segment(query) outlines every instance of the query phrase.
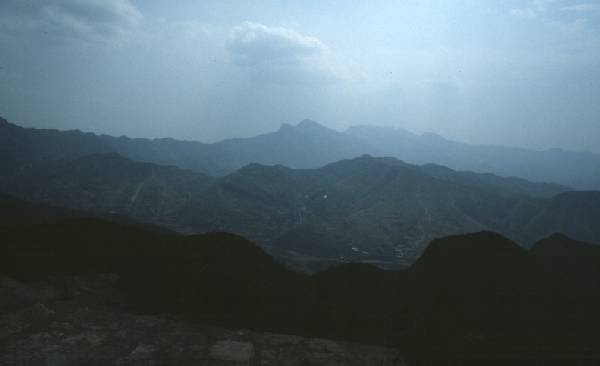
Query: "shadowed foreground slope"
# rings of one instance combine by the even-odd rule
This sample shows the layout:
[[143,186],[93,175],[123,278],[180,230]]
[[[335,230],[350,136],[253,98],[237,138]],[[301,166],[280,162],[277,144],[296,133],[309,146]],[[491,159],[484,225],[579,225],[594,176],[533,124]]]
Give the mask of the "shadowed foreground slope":
[[398,366],[405,365],[397,349],[292,335],[253,331],[245,329],[229,329],[192,322],[174,316],[158,314],[141,314],[130,311],[122,293],[114,288],[115,276],[110,274],[82,274],[75,276],[49,276],[39,280],[24,282],[0,276],[0,365],[213,365],[217,366],[266,365],[294,366],[299,364],[342,366]]
[[[147,314],[177,314],[180,318],[236,328],[242,327],[313,336],[319,336],[395,346],[410,359],[452,358],[551,359],[596,358],[599,345],[595,332],[600,322],[596,309],[600,302],[593,294],[599,283],[586,277],[598,273],[600,248],[575,242],[559,236],[540,242],[529,252],[497,234],[485,232],[434,240],[413,267],[405,271],[386,271],[364,264],[338,266],[312,276],[293,273],[274,261],[254,244],[238,236],[222,233],[186,237],[156,232],[94,219],[76,219],[50,224],[4,227],[0,231],[2,238],[0,268],[4,274],[36,284],[52,276],[81,276],[92,273],[115,273],[118,279],[116,285],[126,307]],[[552,254],[556,247],[569,253],[564,262]],[[15,336],[2,342],[15,342]],[[575,281],[581,286],[569,286]]]

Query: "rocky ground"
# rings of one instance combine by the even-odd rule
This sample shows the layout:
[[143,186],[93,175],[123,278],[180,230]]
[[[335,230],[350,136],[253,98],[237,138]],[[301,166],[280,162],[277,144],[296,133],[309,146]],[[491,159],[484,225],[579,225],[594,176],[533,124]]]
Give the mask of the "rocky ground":
[[314,338],[241,330],[233,330],[191,323],[167,316],[153,316],[136,314],[130,311],[113,285],[116,279],[112,274],[65,277],[51,277],[40,280],[24,282],[5,277],[0,278],[0,365],[246,365],[355,365],[359,366],[378,365],[405,365],[397,350],[393,349]]

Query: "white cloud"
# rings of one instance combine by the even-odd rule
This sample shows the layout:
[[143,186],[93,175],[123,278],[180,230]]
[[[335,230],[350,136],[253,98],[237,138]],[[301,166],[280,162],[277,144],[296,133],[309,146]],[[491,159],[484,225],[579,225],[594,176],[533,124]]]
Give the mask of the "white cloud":
[[231,30],[228,45],[230,51],[234,62],[239,65],[278,64],[289,64],[299,62],[307,57],[321,54],[328,49],[321,41],[314,37],[306,36],[300,34],[292,30],[281,27],[268,27],[261,24],[250,22],[245,22],[240,25],[235,27]]
[[0,33],[11,34],[18,34],[27,33],[35,35],[42,34],[49,37],[60,38],[73,38],[102,39],[121,34],[140,24],[143,18],[142,14],[127,0],[52,0],[38,1],[1,0],[0,5]]
[[322,42],[318,38],[301,34],[288,28],[280,27],[269,27],[261,24],[250,22],[244,22],[230,30],[227,48],[231,60],[234,64],[251,73],[254,78],[260,81],[275,82],[301,82],[330,81],[336,78],[328,62],[330,54],[329,48]]

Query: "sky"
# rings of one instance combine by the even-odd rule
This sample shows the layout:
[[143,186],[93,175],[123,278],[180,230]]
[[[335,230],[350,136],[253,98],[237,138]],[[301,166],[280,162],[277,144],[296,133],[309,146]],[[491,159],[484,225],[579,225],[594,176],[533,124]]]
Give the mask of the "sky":
[[307,117],[339,131],[353,125],[397,126],[416,133],[433,132],[457,141],[527,147],[536,149],[559,148],[600,153],[600,0],[540,0],[338,1],[316,0],[291,1],[95,0],[1,0],[0,5],[0,116],[20,125],[44,128],[71,129],[137,137],[164,137],[211,142],[230,137],[244,137],[277,130],[282,123],[296,123]]

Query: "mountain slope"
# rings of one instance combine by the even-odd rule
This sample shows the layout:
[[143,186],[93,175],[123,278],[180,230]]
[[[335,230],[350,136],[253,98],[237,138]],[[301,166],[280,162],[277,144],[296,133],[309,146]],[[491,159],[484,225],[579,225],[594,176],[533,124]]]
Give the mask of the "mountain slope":
[[394,156],[411,163],[418,164],[433,163],[443,165],[456,170],[467,170],[484,173],[492,173],[502,176],[514,176],[537,182],[552,182],[580,189],[600,189],[600,154],[571,152],[558,149],[552,149],[541,151],[490,145],[474,145],[448,140],[438,135],[429,133],[417,135],[399,128],[363,126],[349,128],[346,133],[352,136],[361,138],[370,146],[377,146],[376,155]]
[[104,213],[114,213],[153,223],[158,223],[177,228],[176,218],[172,215],[177,209],[212,183],[212,179],[201,174],[183,170],[175,167],[160,166],[155,164],[134,162],[113,153],[86,156],[73,160],[62,160],[24,164],[0,182],[0,189],[11,194],[30,200],[91,212]]
[[541,213],[531,220],[527,226],[527,230],[537,239],[547,236],[555,232],[559,232],[582,241],[593,242],[600,242],[600,230],[598,227],[598,219],[600,216],[600,192],[596,191],[579,191],[575,192],[565,192],[553,198]]
[[[537,222],[549,208],[551,201],[527,196],[525,192],[546,190],[546,185],[488,175],[459,172],[437,167],[433,174],[430,166],[414,166],[392,158],[374,158],[369,156],[337,162],[318,169],[291,169],[280,165],[270,166],[251,164],[225,177],[213,178],[177,168],[131,161],[114,153],[91,155],[73,160],[39,161],[18,166],[0,182],[0,190],[27,199],[89,212],[127,216],[139,221],[166,226],[181,232],[198,233],[213,231],[226,231],[244,235],[290,263],[303,267],[314,259],[322,263],[349,262],[360,261],[395,267],[412,263],[431,239],[442,236],[484,230],[499,231],[525,246],[540,238],[545,230],[560,231],[554,221],[543,224],[544,231],[537,231]],[[599,226],[594,224],[597,216],[592,216],[585,224],[585,229],[595,234]],[[576,229],[569,232],[574,238],[583,239]]]
[[556,184],[550,183],[535,183],[516,177],[502,177],[489,173],[477,173],[470,171],[457,171],[441,165],[433,164],[426,164],[421,167],[423,171],[432,176],[439,179],[453,182],[457,184],[488,190],[492,192],[505,192],[509,194],[517,194],[525,196],[544,198],[551,198],[563,192],[570,191],[570,188]]
[[181,220],[199,231],[221,230],[235,232],[264,244],[311,256],[323,257],[343,261],[354,260],[411,263],[431,239],[444,235],[490,229],[498,230],[525,241],[528,237],[520,229],[520,219],[537,213],[543,206],[544,201],[513,194],[500,193],[437,179],[421,171],[420,167],[410,165],[391,158],[365,157],[343,161],[312,170],[295,170],[279,166],[269,167],[254,164],[222,179],[180,212]]

